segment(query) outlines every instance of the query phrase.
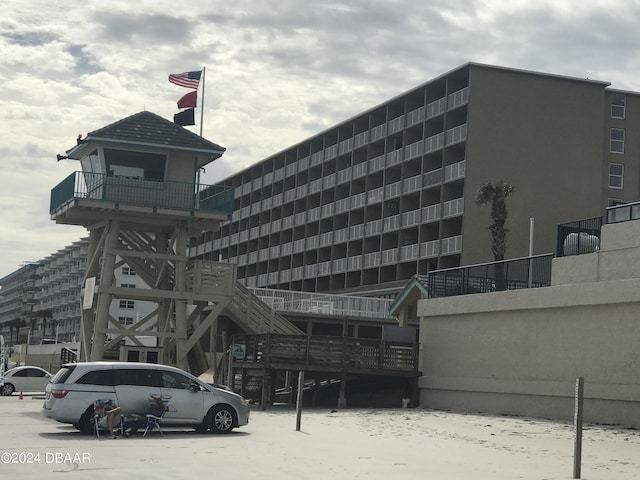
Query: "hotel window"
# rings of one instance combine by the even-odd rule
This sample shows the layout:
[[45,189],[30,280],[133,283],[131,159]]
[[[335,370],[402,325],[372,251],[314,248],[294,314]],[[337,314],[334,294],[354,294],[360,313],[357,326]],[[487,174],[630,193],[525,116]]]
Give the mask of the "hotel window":
[[126,267],[122,267],[122,275],[125,276],[136,276],[136,273],[134,269],[130,267],[124,266]]
[[610,152],[615,153],[624,153],[624,136],[625,130],[621,129],[612,128],[610,132]]
[[612,188],[619,188],[619,189],[623,188],[623,164],[611,163],[609,165],[609,187]]
[[136,286],[137,285],[133,284],[122,283],[121,286],[121,288],[136,288]]
[[133,324],[134,318],[130,316],[120,316],[118,317],[118,321],[121,325],[125,326],[128,326]]
[[133,300],[120,300],[119,303],[119,308],[122,309],[134,309],[135,307],[135,301]]
[[625,110],[626,96],[623,94],[614,93],[611,97],[611,118],[625,118]]

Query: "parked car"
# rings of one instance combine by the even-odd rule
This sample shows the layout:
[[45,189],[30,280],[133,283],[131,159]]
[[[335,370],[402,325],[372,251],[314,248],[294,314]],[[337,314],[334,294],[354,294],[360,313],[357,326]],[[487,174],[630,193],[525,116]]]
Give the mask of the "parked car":
[[247,425],[249,420],[249,406],[247,401],[236,393],[210,385],[175,367],[155,364],[118,362],[85,362],[63,365],[46,389],[46,395],[42,410],[43,415],[59,422],[71,424],[85,433],[93,432],[93,402],[100,399],[111,399],[119,405],[125,415],[145,411],[148,407],[148,398],[153,395],[159,395],[169,404],[161,422],[163,426],[192,427],[199,431],[209,431],[213,433],[228,433],[236,427]]
[[45,392],[45,388],[49,383],[53,375],[47,371],[39,367],[33,366],[20,366],[8,370],[4,375],[4,384],[2,387],[2,395],[9,396],[16,392]]

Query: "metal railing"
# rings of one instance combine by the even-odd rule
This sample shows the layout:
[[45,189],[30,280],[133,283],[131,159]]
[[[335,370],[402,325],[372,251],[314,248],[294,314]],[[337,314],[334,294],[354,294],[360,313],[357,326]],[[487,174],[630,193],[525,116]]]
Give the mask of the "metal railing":
[[621,204],[609,207],[606,209],[606,223],[609,224],[625,222],[640,219],[640,202],[633,202],[635,203]]
[[50,203],[50,214],[76,199],[85,199],[114,202],[120,205],[131,205],[197,211],[196,210],[223,212],[229,216],[233,214],[234,194],[234,188],[225,186],[195,184],[186,182],[160,181],[146,179],[123,177],[85,172],[74,172],[52,189]]
[[602,224],[602,217],[593,217],[595,218],[586,219],[562,224],[558,225],[557,232],[557,239],[556,254],[558,257],[596,252],[599,249],[600,235]]
[[312,314],[343,316],[375,319],[390,319],[389,309],[394,299],[340,295],[320,294],[304,292],[257,288],[249,289],[265,303],[275,310],[286,312],[296,312]]
[[436,298],[478,293],[484,293],[503,290],[513,290],[549,286],[551,279],[551,266],[553,253],[517,259],[432,271],[425,276],[419,277],[423,283],[426,283],[429,298]]

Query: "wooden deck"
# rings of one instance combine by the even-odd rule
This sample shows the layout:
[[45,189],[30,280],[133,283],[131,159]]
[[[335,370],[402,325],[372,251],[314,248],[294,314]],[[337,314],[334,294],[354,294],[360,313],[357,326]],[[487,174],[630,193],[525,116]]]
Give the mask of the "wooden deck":
[[363,374],[405,376],[409,377],[417,376],[418,352],[416,343],[403,343],[378,340],[324,336],[307,336],[268,334],[251,334],[249,335],[234,335],[233,340],[233,357],[232,368],[239,369],[282,370],[347,374]]

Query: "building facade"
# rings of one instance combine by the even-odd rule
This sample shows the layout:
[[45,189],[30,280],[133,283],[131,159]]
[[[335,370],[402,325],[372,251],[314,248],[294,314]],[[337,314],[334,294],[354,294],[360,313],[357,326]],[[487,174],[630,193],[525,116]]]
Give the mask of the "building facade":
[[190,240],[189,256],[214,260],[225,259],[238,264],[238,278],[250,287],[339,293],[355,292],[392,297],[412,276],[434,270],[494,260],[489,247],[490,208],[474,206],[475,190],[483,183],[506,179],[516,187],[507,202],[509,213],[507,259],[529,255],[531,217],[534,221],[533,254],[554,252],[557,224],[570,220],[600,216],[608,204],[638,200],[640,143],[632,137],[633,128],[640,123],[640,94],[609,89],[609,83],[468,63],[270,157],[221,182],[235,188],[235,207],[232,218],[218,231]]
[[37,289],[36,283],[38,263],[29,263],[10,274],[0,279],[0,333],[4,338],[7,345],[12,345],[26,338],[25,333],[34,317],[35,296]]

